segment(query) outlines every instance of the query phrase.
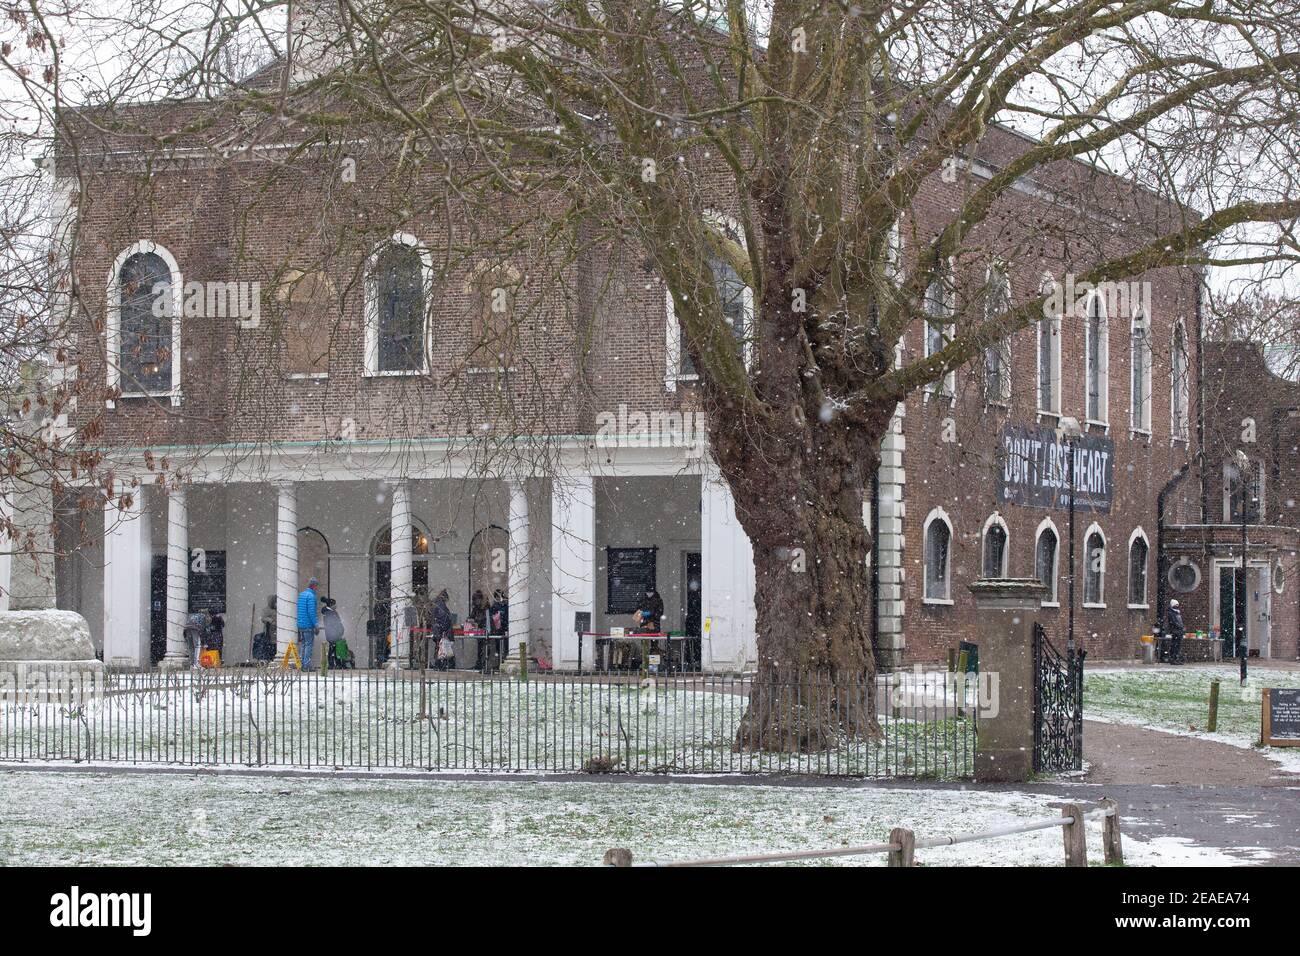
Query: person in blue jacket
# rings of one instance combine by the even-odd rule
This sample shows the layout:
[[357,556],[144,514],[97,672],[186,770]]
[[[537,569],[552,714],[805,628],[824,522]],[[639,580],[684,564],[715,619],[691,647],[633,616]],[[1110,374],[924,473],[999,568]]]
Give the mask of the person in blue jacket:
[[297,620],[300,666],[303,671],[308,670],[311,664],[315,634],[319,626],[317,590],[319,581],[313,576],[303,591],[299,594],[297,602]]

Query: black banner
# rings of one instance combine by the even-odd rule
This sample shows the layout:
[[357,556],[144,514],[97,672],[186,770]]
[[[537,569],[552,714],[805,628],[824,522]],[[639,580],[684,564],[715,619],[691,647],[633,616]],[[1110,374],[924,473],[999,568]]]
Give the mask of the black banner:
[[[1070,497],[1068,460],[1069,445],[1050,427],[1007,424],[1003,427],[998,455],[999,477],[997,498],[1000,502],[1023,506],[1047,508],[1068,507]],[[1114,442],[1106,436],[1084,434],[1074,440],[1074,482],[1076,510],[1109,514],[1113,498],[1114,460]]]
[[630,614],[640,609],[646,587],[656,585],[656,548],[619,548],[607,547],[607,601],[606,613],[619,614]]

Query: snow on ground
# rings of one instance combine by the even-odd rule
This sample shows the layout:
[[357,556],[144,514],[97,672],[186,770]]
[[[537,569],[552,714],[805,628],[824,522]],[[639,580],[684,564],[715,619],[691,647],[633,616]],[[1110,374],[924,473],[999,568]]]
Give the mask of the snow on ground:
[[[631,847],[637,861],[660,862],[715,856],[886,842],[891,827],[907,826],[921,838],[984,830],[1059,815],[1048,795],[957,790],[682,784],[317,779],[173,774],[49,773],[0,770],[0,862],[11,865],[597,865],[608,847]],[[1061,832],[1056,828],[917,852],[922,865],[1062,865]],[[1219,850],[1168,837],[1144,840],[1125,834],[1125,855],[1129,865],[1233,865],[1242,862]],[[1088,822],[1089,863],[1102,863],[1101,822]],[[885,865],[884,855],[812,861],[803,865]]]
[[[1258,748],[1261,720],[1261,687],[1300,687],[1300,672],[1260,667],[1253,668],[1245,688],[1240,685],[1237,661],[1232,663],[1153,668],[1085,668],[1084,719],[1146,727],[1244,748],[1254,748],[1288,772],[1300,774],[1300,748]],[[1206,732],[1210,686],[1214,680],[1220,681],[1217,731]]]

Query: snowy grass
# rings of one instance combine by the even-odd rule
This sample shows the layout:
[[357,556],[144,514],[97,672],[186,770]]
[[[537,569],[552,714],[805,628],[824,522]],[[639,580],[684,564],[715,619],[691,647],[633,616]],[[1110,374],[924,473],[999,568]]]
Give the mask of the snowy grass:
[[[924,837],[979,831],[1059,814],[1048,795],[951,790],[734,785],[462,781],[335,780],[158,774],[0,772],[0,863],[11,865],[223,865],[597,865],[608,847],[631,847],[638,862],[653,862],[886,842],[891,828],[905,825]],[[922,865],[1062,865],[1061,832],[1052,829],[917,852]],[[1243,862],[1219,850],[1168,837],[1145,841],[1125,835],[1126,862],[1132,865],[1176,864],[1227,865]],[[811,861],[801,865],[885,865],[884,855]],[[1088,821],[1089,863],[1101,864],[1101,823]]]
[[[1261,721],[1261,687],[1300,687],[1300,672],[1269,668],[1255,668],[1244,689],[1239,682],[1237,662],[1223,664],[1156,668],[1085,668],[1084,718],[1151,728],[1220,742],[1243,748],[1255,748],[1290,772],[1300,773],[1300,748],[1259,748]],[[1217,729],[1213,734],[1207,731],[1210,685],[1215,680],[1220,681]]]
[[372,674],[291,675],[252,671],[246,674],[130,675],[118,688],[77,705],[0,705],[0,759],[177,764],[506,771],[578,771],[592,759],[629,772],[786,772],[955,779],[970,775],[974,748],[973,720],[952,716],[956,706],[936,701],[933,691],[898,698],[904,709],[880,716],[886,739],[877,743],[844,736],[833,750],[805,755],[733,752],[733,742],[747,703],[745,682],[659,681],[649,685],[556,681],[430,679],[422,696],[419,681]]

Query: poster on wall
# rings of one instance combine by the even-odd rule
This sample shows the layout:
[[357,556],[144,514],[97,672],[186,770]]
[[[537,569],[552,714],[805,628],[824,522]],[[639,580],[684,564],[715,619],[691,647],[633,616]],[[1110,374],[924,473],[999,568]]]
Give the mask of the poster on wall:
[[656,558],[657,548],[619,548],[607,547],[607,591],[606,614],[632,614],[640,608],[642,597],[647,586],[656,586]]
[[[1069,463],[1069,446],[1053,429],[1045,426],[1008,424],[1003,427],[997,457],[999,473],[998,501],[1009,504],[1053,509],[1068,507],[1070,498]],[[1074,440],[1074,494],[1076,511],[1109,513],[1113,499],[1114,463],[1114,442],[1106,436],[1086,434]]]
[[191,558],[189,578],[189,605],[191,613],[206,610],[214,613],[226,613],[226,552],[222,550],[201,550],[197,549],[191,552]]

